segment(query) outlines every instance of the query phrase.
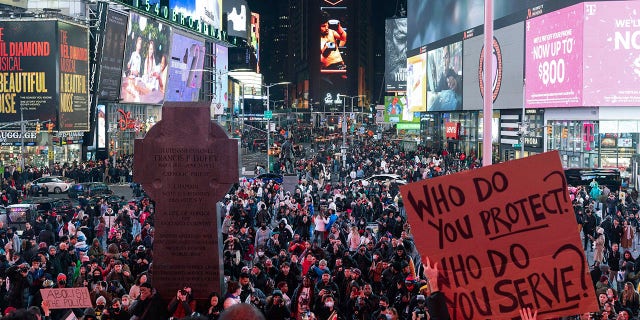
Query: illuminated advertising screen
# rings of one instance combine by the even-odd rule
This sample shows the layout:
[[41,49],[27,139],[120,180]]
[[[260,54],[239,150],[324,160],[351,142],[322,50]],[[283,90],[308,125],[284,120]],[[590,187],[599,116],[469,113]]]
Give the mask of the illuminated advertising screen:
[[202,21],[212,26],[216,29],[222,29],[222,0],[169,0],[169,6],[173,11],[182,13],[186,16],[190,16],[200,21]]
[[107,16],[107,21],[105,35],[105,41],[102,54],[100,74],[99,91],[99,99],[103,101],[114,101],[118,99],[120,95],[120,82],[122,77],[123,57],[126,35],[127,37],[127,29],[128,15],[122,14],[110,9]]
[[585,36],[584,41],[584,105],[595,106],[636,106],[640,104],[640,2],[634,1],[614,1],[612,2],[592,2],[584,3],[585,16],[584,31]]
[[405,122],[412,122],[414,114],[407,107],[407,98],[404,96],[385,96],[384,101],[384,123],[396,123],[404,121]]
[[202,84],[203,63],[205,58],[205,47],[203,41],[188,37],[176,32],[172,33],[171,48],[171,54],[169,62],[169,76],[167,80],[167,89],[165,99],[168,101],[198,101],[200,89]]
[[462,110],[462,103],[463,83],[462,79],[463,65],[462,60],[463,56],[462,51],[462,42],[457,42],[432,50],[428,51],[428,63],[427,76],[428,80],[427,99],[427,111],[451,111]]
[[526,80],[525,93],[526,108],[582,106],[583,60],[583,24],[584,4],[578,4],[573,6],[551,12],[525,21],[526,64],[525,71]]
[[408,101],[408,108],[413,112],[417,112],[426,111],[426,107],[427,71],[427,56],[426,47],[422,47],[418,49],[410,51],[406,63],[407,76],[406,79],[407,84],[405,84]]
[[[406,91],[407,56],[406,36],[407,32],[407,22],[406,18],[401,18],[397,19],[387,19],[385,25],[385,85],[386,91]],[[424,69],[426,70],[426,65]]]
[[349,17],[347,7],[329,6],[331,7],[321,7],[320,18],[320,67],[321,73],[340,74],[346,74],[348,66],[345,61],[348,54],[347,35]]
[[256,72],[260,74],[260,15],[252,12],[251,15],[251,24],[250,41],[250,45],[251,49],[256,61]]
[[96,116],[97,121],[96,125],[97,135],[97,148],[106,148],[106,105],[97,105],[96,109],[97,117]]
[[250,23],[250,13],[251,13],[245,0],[223,0],[223,10],[227,15],[227,34],[230,36],[239,37],[247,39],[249,35],[248,29],[247,29]]
[[[407,0],[408,40],[408,49],[415,49],[422,46],[475,27],[484,24],[484,1],[476,0],[460,0],[452,1],[430,0]],[[493,0],[494,20],[504,17],[513,13],[537,6],[550,0]]]
[[[492,72],[493,78],[492,85],[493,104],[495,108],[504,109],[522,108],[523,85],[524,43],[524,22],[520,22],[494,31],[494,40],[491,50],[492,58]],[[464,41],[464,72],[463,85],[465,89],[463,95],[463,110],[483,110],[484,80],[484,55],[486,51],[484,47],[484,36],[477,35]]]
[[212,102],[212,111],[214,115],[219,115],[226,112],[228,104],[228,48],[224,46],[216,44],[215,46],[216,50],[215,55],[215,80],[212,85],[214,86],[213,90],[214,94]]
[[89,131],[89,56],[88,50],[89,42],[88,28],[82,27],[60,21],[58,22],[59,60],[59,77],[60,81],[59,86],[59,120],[58,131]]
[[[58,95],[57,90],[57,38],[55,21],[0,21],[0,122],[12,122],[21,120],[21,111],[25,120],[38,119],[42,121],[50,120],[57,126]],[[30,124],[29,128],[33,128],[36,124]]]
[[141,15],[131,12],[128,24],[125,55],[123,62],[123,74],[121,83],[120,98],[122,103],[163,104],[167,83],[171,28],[167,25]]

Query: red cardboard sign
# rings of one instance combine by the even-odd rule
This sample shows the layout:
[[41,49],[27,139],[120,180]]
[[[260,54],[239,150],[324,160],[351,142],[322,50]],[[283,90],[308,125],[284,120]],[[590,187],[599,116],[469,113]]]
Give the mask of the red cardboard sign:
[[401,186],[402,197],[412,229],[422,231],[414,233],[415,244],[422,255],[439,264],[439,287],[445,295],[452,319],[519,319],[519,309],[526,307],[539,310],[538,319],[598,311],[598,306],[585,255],[577,231],[575,218],[558,152],[554,151],[500,164]]
[[89,293],[88,288],[84,287],[80,287],[76,288],[62,288],[42,289],[40,290],[43,301],[48,301],[50,309],[83,308],[88,308],[92,307],[91,299]]

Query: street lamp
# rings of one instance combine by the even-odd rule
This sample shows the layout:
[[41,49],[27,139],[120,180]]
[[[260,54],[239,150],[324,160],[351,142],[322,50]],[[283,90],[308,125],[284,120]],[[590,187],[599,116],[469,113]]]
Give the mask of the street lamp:
[[[270,147],[270,123],[271,118],[267,118],[267,137],[266,141],[267,147],[267,165],[266,172],[269,173],[270,171],[270,157],[269,153]],[[292,83],[290,82],[280,82],[276,83],[264,85],[262,86],[266,88],[267,91],[266,93],[267,101],[267,111],[270,111],[270,88],[274,86],[281,85],[287,85]]]
[[[347,104],[343,103],[342,127],[342,128],[342,146],[341,151],[343,163],[343,167],[346,167],[346,138],[347,131],[346,110],[345,111],[346,105]],[[337,96],[337,100],[340,100],[341,97],[348,98],[351,100],[351,111],[353,114],[353,99],[361,97],[365,97],[365,95],[350,96],[346,95],[338,94]]]

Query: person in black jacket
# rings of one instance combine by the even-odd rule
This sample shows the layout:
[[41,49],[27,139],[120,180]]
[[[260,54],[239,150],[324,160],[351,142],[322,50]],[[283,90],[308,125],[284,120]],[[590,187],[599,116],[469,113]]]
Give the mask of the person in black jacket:
[[149,283],[144,283],[140,285],[140,294],[139,298],[135,300],[129,309],[133,319],[142,320],[165,319],[169,317],[165,302],[163,302],[161,297],[157,294]]
[[436,262],[432,268],[429,258],[426,258],[426,262],[423,264],[425,277],[428,279],[429,287],[425,290],[428,295],[426,298],[426,304],[431,320],[447,320],[451,319],[448,310],[444,294],[439,290],[438,281],[438,263]]
[[583,228],[582,228],[584,236],[584,244],[585,250],[591,250],[591,246],[589,245],[589,241],[593,242],[596,225],[596,220],[590,208],[585,210],[586,215],[583,221]]

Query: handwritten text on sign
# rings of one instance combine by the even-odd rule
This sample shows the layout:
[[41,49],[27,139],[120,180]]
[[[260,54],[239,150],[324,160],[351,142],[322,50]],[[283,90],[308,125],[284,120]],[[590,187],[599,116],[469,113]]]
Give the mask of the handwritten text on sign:
[[49,302],[49,309],[83,308],[87,308],[92,307],[91,299],[87,287],[82,287],[80,288],[64,288],[42,289],[40,290],[43,300]]
[[423,181],[400,187],[412,229],[427,231],[414,234],[416,244],[421,254],[439,262],[441,290],[445,293],[453,319],[508,319],[518,316],[518,310],[523,307],[536,308],[542,316],[562,316],[597,310],[595,295],[591,281],[587,280],[588,269],[579,236],[574,232],[575,218],[567,194],[567,187],[557,151],[543,154],[480,169]]

